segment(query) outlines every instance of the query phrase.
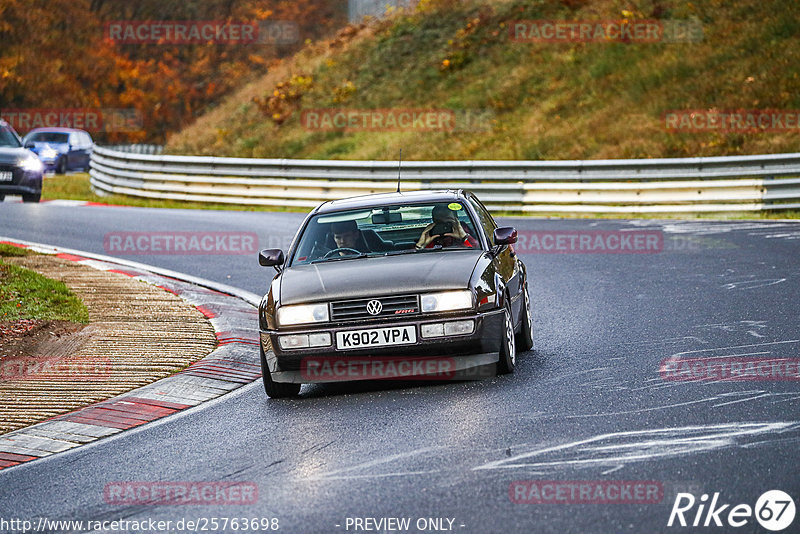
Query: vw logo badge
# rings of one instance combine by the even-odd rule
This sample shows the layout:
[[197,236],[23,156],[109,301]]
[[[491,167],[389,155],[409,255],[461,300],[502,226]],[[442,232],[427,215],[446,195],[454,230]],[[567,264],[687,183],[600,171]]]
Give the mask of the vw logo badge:
[[380,314],[382,310],[382,303],[378,300],[371,300],[366,304],[366,309],[369,314],[374,316]]

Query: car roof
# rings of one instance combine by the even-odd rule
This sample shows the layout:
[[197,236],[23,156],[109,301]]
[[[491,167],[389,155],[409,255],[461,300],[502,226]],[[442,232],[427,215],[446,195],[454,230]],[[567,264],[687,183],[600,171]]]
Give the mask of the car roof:
[[39,127],[33,129],[28,132],[28,134],[41,132],[60,133],[71,133],[76,132],[89,133],[84,130],[72,128],[60,127]]
[[466,193],[462,190],[419,190],[399,192],[370,194],[338,200],[328,201],[315,208],[314,213],[325,213],[352,209],[367,208],[384,205],[402,203],[443,202],[464,199]]

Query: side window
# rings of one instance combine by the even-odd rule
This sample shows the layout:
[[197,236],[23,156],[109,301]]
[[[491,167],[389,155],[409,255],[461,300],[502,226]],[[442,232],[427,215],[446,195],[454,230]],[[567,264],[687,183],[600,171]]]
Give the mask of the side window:
[[73,146],[74,147],[78,147],[82,144],[81,143],[77,134],[72,132],[69,136],[69,144]]
[[470,197],[469,200],[477,215],[479,222],[485,233],[489,242],[490,246],[494,245],[493,235],[497,225],[485,207],[474,197]]
[[82,133],[81,135],[83,139],[83,143],[84,147],[89,148],[93,145],[93,141],[88,133]]

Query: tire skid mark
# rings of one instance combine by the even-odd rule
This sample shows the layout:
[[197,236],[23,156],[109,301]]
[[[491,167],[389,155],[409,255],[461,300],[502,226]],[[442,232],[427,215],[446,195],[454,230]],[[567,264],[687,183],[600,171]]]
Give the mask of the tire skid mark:
[[379,476],[401,476],[411,474],[419,474],[423,473],[422,471],[412,472],[396,472],[377,474],[368,474],[358,475],[344,474],[355,471],[366,470],[373,467],[382,466],[394,462],[448,448],[444,446],[434,446],[432,447],[426,447],[405,452],[393,454],[364,462],[347,467],[336,469],[323,473],[313,475],[305,478],[308,480],[320,480],[358,478],[367,478]]
[[[739,345],[734,345],[723,347],[710,348],[678,352],[668,357],[665,361],[665,363],[675,362],[680,360],[681,356],[692,354],[707,353],[717,351],[726,351],[744,348],[745,349],[757,347],[762,347],[800,343],[800,339],[796,339],[794,340],[787,340]],[[741,354],[732,354],[721,355],[720,357],[741,356]]]
[[[600,469],[603,476],[624,469],[629,464],[709,452],[732,447],[749,448],[777,443],[800,441],[800,421],[780,421],[776,422],[744,422],[648,429],[600,434],[586,438],[553,445],[526,443],[481,450],[427,447],[381,457],[347,467],[301,477],[303,481],[320,481],[374,479],[430,475],[453,469],[464,470],[451,454],[459,451],[465,454],[465,463],[472,463],[473,467],[465,466],[473,472],[523,469],[527,475],[549,476],[570,469]],[[415,459],[435,466],[415,465]],[[489,460],[474,466],[475,458]],[[398,462],[403,464],[404,469],[396,469]],[[437,459],[437,453],[450,453]]]
[[743,290],[756,289],[779,284],[786,281],[786,278],[781,278],[779,279],[746,280],[744,281],[727,283],[722,285],[721,287],[728,290],[737,289]]
[[473,470],[488,470],[529,468],[548,471],[559,471],[566,467],[581,468],[600,466],[616,466],[662,458],[674,457],[706,452],[718,449],[747,445],[754,438],[800,431],[800,421],[786,422],[735,423],[651,429],[603,434],[550,447],[535,449],[512,457],[495,460],[473,468]]

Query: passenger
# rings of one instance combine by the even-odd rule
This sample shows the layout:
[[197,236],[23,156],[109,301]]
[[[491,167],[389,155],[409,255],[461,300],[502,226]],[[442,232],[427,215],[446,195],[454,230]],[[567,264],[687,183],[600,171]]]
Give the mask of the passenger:
[[[432,216],[433,222],[425,228],[416,244],[416,249],[431,248],[437,245],[445,247],[465,247],[474,248],[478,247],[478,243],[476,239],[468,233],[468,229],[465,224],[459,221],[455,211],[444,205],[436,205],[432,211]],[[449,231],[436,235],[431,233],[442,228],[449,228]]]

